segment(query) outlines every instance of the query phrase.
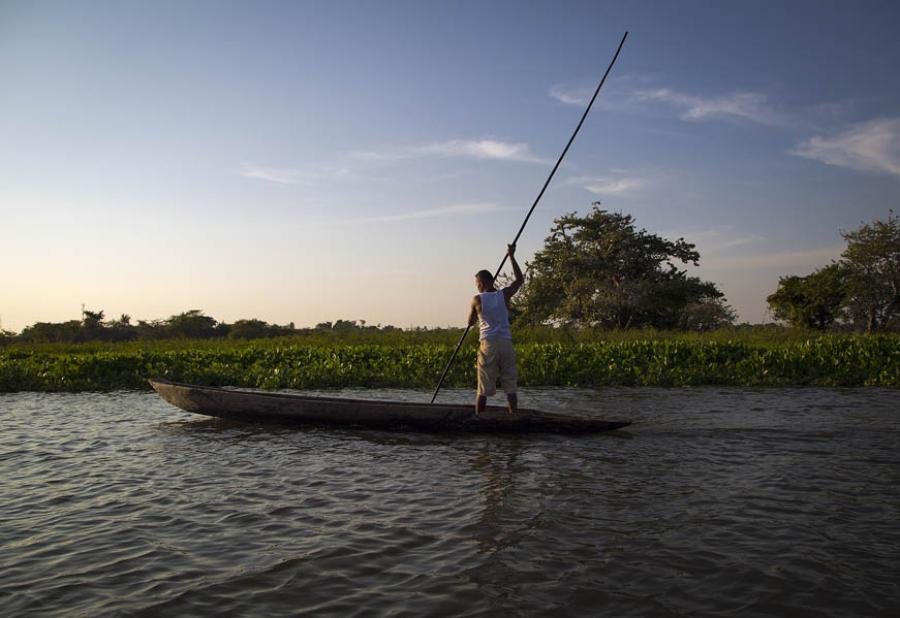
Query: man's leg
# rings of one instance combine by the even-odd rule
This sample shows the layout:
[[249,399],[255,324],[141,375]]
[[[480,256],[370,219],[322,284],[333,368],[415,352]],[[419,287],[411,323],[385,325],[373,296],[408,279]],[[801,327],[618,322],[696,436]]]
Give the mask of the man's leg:
[[518,404],[517,393],[507,393],[508,411],[511,414],[516,414],[518,409],[517,404]]
[[495,394],[496,388],[497,374],[499,370],[499,356],[488,341],[484,340],[480,343],[477,361],[478,386],[476,395],[475,414],[476,416],[485,410],[488,396]]
[[511,340],[503,340],[502,353],[500,360],[500,372],[501,384],[507,395],[508,411],[511,415],[517,413],[518,409],[517,386],[517,375],[515,350]]
[[477,415],[484,411],[486,406],[487,396],[478,394],[476,397],[476,402],[475,406],[476,414]]

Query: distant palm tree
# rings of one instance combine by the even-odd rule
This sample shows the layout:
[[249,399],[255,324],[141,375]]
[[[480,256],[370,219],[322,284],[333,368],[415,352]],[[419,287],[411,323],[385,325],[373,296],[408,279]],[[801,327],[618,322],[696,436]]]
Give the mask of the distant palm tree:
[[83,315],[83,325],[86,327],[96,327],[100,326],[105,316],[103,310],[96,312],[88,310],[84,310]]

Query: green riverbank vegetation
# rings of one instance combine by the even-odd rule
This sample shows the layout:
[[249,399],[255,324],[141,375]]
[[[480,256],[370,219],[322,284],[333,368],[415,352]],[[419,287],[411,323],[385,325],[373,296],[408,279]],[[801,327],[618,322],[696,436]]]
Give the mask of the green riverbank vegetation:
[[[462,330],[444,329],[433,331],[319,333],[261,340],[173,340],[156,342],[13,345],[0,349],[0,392],[25,391],[101,391],[148,388],[146,378],[156,376],[191,383],[270,389],[311,389],[345,387],[399,387],[429,389],[433,387]],[[688,386],[711,385],[738,386],[867,386],[900,387],[900,335],[821,334],[772,327],[744,329],[725,329],[699,334],[652,331],[607,331],[531,328],[516,333],[520,383],[524,386]],[[463,348],[447,379],[448,386],[474,386],[477,337],[472,336]]]

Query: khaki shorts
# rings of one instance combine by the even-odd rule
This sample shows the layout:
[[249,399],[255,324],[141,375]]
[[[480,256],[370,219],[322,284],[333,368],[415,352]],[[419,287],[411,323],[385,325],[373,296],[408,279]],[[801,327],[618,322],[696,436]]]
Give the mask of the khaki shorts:
[[477,363],[478,384],[477,395],[482,396],[493,396],[496,392],[497,379],[499,375],[502,388],[507,395],[517,393],[517,376],[515,351],[511,340],[503,338],[481,340]]

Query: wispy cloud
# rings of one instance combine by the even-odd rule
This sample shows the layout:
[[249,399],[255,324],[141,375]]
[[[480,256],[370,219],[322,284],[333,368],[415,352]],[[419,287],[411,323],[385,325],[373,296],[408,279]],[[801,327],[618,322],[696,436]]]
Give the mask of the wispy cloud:
[[815,136],[799,144],[788,152],[793,155],[820,161],[826,164],[872,173],[885,173],[900,177],[900,118],[881,118],[851,126],[840,133],[831,137]]
[[367,162],[373,162],[392,161],[400,159],[409,158],[410,154],[409,150],[382,151],[367,150],[355,150],[350,152],[348,156],[352,159]]
[[459,139],[406,147],[392,150],[372,151],[355,151],[349,154],[352,158],[363,161],[378,162],[406,159],[425,156],[432,156],[520,162],[533,163],[546,163],[547,160],[538,156],[532,152],[528,144],[523,142],[511,142],[492,139],[469,140]]
[[683,93],[668,88],[649,89],[634,92],[634,99],[638,101],[654,101],[667,104],[681,110],[680,116],[683,120],[696,122],[706,120],[728,118],[745,120],[768,126],[784,126],[791,123],[788,116],[769,105],[767,95],[753,92],[736,92],[714,97],[705,97]]
[[630,196],[644,188],[648,185],[648,179],[635,176],[624,176],[581,176],[568,178],[565,184],[573,184],[580,185],[586,190],[594,194],[604,196],[614,196],[625,197]]
[[593,94],[593,90],[586,86],[582,87],[568,87],[560,84],[556,84],[550,87],[549,95],[553,98],[563,103],[571,105],[586,105],[590,99],[591,95]]
[[[855,105],[853,100],[829,101],[791,107],[773,100],[765,93],[750,91],[735,91],[706,96],[665,87],[656,87],[657,77],[646,75],[628,75],[614,78],[597,101],[598,105],[608,110],[627,113],[646,113],[649,104],[665,105],[676,111],[681,119],[690,122],[705,122],[717,120],[745,121],[767,126],[795,129],[802,128],[814,130],[818,127],[833,125],[836,119],[847,113]],[[584,106],[589,101],[594,89],[594,85],[583,83],[571,84],[553,84],[548,91],[549,96],[565,105]]]
[[532,153],[527,143],[517,142],[507,142],[490,139],[481,140],[453,140],[421,146],[416,151],[425,154],[431,154],[445,156],[471,158],[482,160],[486,159],[538,163],[543,163],[547,161]]
[[294,168],[269,167],[250,163],[243,165],[238,173],[243,177],[266,182],[285,185],[316,185],[326,182],[340,182],[359,179],[378,180],[367,176],[360,176],[354,169],[365,163],[378,163],[425,157],[443,157],[533,163],[548,163],[546,159],[537,156],[526,143],[488,139],[472,140],[456,139],[378,151],[360,150],[349,152],[338,165],[312,165]]
[[242,167],[239,173],[244,177],[278,184],[293,185],[308,185],[324,181],[348,180],[354,176],[351,170],[345,167],[323,166],[313,166],[306,168],[274,168],[247,164]]
[[[598,108],[617,109],[624,106],[636,88],[647,87],[655,81],[655,76],[633,73],[612,75],[606,83],[602,92],[595,103]],[[582,107],[588,103],[596,88],[597,84],[595,76],[590,79],[569,83],[557,83],[550,86],[548,93],[550,97],[564,104]]]
[[273,168],[262,167],[250,165],[245,165],[239,174],[243,177],[281,184],[297,184],[300,182],[301,172],[295,169]]
[[414,220],[466,216],[490,213],[506,210],[505,208],[493,203],[476,203],[472,204],[461,204],[429,209],[418,210],[395,214],[369,217],[364,217],[348,220],[340,221],[340,223],[372,223],[395,222]]

